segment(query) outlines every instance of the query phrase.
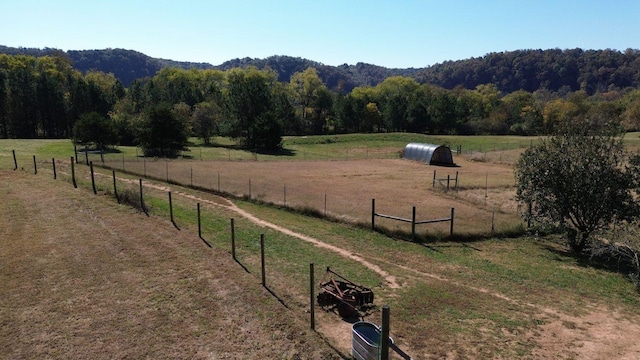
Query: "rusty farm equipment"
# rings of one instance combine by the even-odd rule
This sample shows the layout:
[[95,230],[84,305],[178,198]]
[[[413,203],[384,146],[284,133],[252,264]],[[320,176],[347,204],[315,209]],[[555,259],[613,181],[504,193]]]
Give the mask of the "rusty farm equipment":
[[336,307],[340,316],[346,318],[353,316],[357,312],[356,308],[361,308],[365,306],[373,304],[374,295],[372,290],[363,286],[356,284],[333,271],[327,266],[328,280],[324,280],[320,282],[320,287],[322,291],[318,294],[317,299],[319,305],[323,307],[334,306]]

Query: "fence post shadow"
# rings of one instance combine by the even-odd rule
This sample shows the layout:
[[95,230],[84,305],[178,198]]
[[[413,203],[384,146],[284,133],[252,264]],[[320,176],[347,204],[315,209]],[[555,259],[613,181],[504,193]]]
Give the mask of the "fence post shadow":
[[201,214],[200,203],[197,203],[197,211],[198,231],[198,235],[200,239],[204,242],[207,247],[212,248],[211,244],[210,244],[204,239],[202,235],[201,218]]
[[173,212],[172,198],[172,194],[170,190],[168,193],[169,202],[170,218],[171,222],[177,230],[181,230],[176,223],[174,219]]

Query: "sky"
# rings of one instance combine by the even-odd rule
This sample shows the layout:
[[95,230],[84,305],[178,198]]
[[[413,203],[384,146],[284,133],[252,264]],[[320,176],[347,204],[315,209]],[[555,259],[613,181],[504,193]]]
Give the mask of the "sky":
[[623,51],[628,48],[640,49],[640,0],[432,0],[314,0],[229,0],[225,1],[105,0],[0,0],[0,45],[31,48],[54,48],[66,51],[119,48],[138,51],[152,57],[181,61],[210,63],[215,66],[236,58],[264,58],[275,55],[299,57],[334,66],[361,62],[392,68],[421,68],[447,61],[481,57],[489,53],[527,49],[611,49]]

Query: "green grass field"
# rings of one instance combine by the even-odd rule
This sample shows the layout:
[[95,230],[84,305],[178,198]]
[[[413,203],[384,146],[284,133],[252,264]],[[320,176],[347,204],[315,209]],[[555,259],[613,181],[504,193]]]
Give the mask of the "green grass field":
[[[315,239],[367,262],[357,262],[341,253],[317,246],[296,236],[254,222],[235,211],[214,194],[145,179],[144,197],[152,218],[170,228],[167,189],[172,190],[174,218],[182,233],[190,234],[195,242],[207,247],[197,236],[197,203],[201,204],[202,238],[215,249],[230,254],[230,219],[234,218],[237,240],[237,259],[256,280],[260,275],[260,234],[266,234],[267,282],[270,288],[299,320],[308,319],[308,263],[316,263],[316,279],[322,278],[323,267],[328,266],[355,281],[374,289],[377,307],[363,314],[366,320],[380,323],[379,312],[381,304],[390,304],[392,317],[392,335],[400,347],[415,358],[606,358],[612,356],[633,356],[639,350],[633,339],[640,335],[637,312],[640,300],[626,274],[595,267],[569,254],[561,238],[554,236],[541,237],[534,234],[515,238],[488,238],[469,242],[447,241],[420,243],[399,240],[361,227],[333,222],[249,201],[234,200],[235,206],[257,218],[297,234]],[[4,182],[19,181],[26,176],[30,183],[41,182],[54,195],[56,187],[72,188],[66,163],[73,154],[73,147],[68,141],[50,140],[0,140],[0,168]],[[347,154],[362,154],[364,149],[394,149],[413,141],[425,142],[434,138],[403,134],[382,134],[295,138],[285,139],[285,147],[295,154],[282,157],[287,161],[326,154],[339,161]],[[349,323],[340,320],[336,314],[322,312],[319,308],[318,332],[343,353],[348,353],[350,344]],[[528,138],[510,137],[471,137],[441,137],[468,148],[514,149],[529,146]],[[50,176],[51,170],[44,165],[36,176],[31,171],[32,155],[45,159],[56,158],[66,159],[59,167],[59,177],[54,181]],[[97,180],[100,201],[114,202],[110,172],[99,170]],[[87,202],[94,198],[87,168],[78,166],[78,188]],[[118,174],[118,190],[138,192],[138,176]],[[220,159],[228,149],[202,148],[203,159]],[[398,288],[390,286],[385,277],[366,264],[374,265],[397,280]],[[27,204],[5,208],[5,219],[17,215]],[[14,173],[11,151],[15,149],[24,170]],[[16,202],[11,193],[15,186],[1,185],[7,201]],[[142,231],[129,233],[130,241],[144,241],[145,235]],[[149,221],[144,214],[130,216],[132,223]],[[177,255],[168,268],[186,266]],[[122,148],[125,156],[135,156],[135,148]],[[281,157],[259,155],[259,160],[275,161]],[[585,346],[585,342],[596,343],[597,353]],[[81,294],[92,292],[91,287],[75,289]],[[212,293],[221,290],[214,287],[205,290]]]

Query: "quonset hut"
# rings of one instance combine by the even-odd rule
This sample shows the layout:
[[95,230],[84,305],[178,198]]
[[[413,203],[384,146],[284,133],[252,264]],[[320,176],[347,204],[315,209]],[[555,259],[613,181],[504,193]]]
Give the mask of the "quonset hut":
[[455,166],[451,151],[447,146],[421,143],[410,143],[406,145],[403,154],[403,158],[426,163],[432,165]]

